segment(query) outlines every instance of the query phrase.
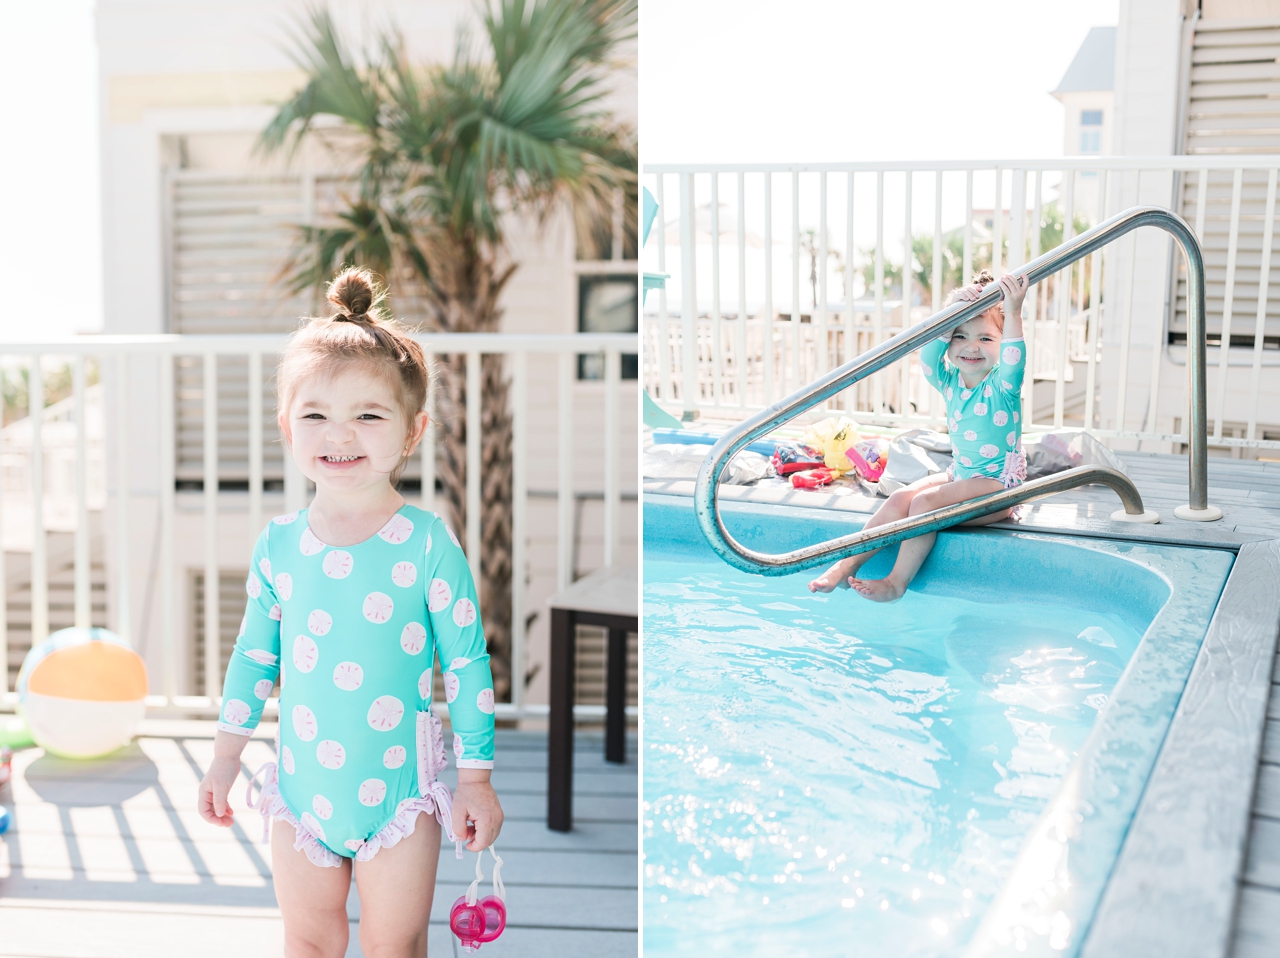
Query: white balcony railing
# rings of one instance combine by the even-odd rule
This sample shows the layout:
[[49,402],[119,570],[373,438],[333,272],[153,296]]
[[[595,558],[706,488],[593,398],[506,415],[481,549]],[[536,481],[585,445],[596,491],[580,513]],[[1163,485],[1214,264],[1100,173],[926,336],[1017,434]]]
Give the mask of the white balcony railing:
[[[214,709],[223,667],[218,582],[226,567],[247,567],[253,541],[268,516],[305,506],[307,483],[286,456],[282,491],[263,490],[263,453],[277,437],[264,434],[263,392],[285,335],[86,336],[50,342],[0,343],[0,355],[39,371],[50,356],[64,358],[72,368],[72,396],[4,430],[0,520],[9,554],[30,552],[30,640],[40,642],[50,631],[50,535],[73,532],[74,624],[86,626],[104,618],[91,610],[91,530],[103,530],[94,569],[106,568],[107,622],[113,630],[145,647],[155,706]],[[634,385],[620,381],[620,356],[637,350],[635,334],[423,334],[417,337],[429,356],[466,356],[466,523],[462,540],[477,581],[481,548],[481,356],[503,355],[512,417],[512,703],[501,710],[507,715],[523,715],[527,649],[526,621],[550,593],[571,583],[577,562],[579,511],[583,497],[603,499],[602,524],[590,530],[603,565],[634,565],[634,532],[618,521],[622,500],[633,499],[638,417]],[[175,391],[175,361],[196,358],[201,365],[203,480],[197,487],[175,481],[177,402],[193,400]],[[421,451],[422,507],[433,508],[436,431],[450,426],[433,422]],[[13,576],[6,577],[0,548],[0,582],[6,582],[5,606],[0,609],[0,666],[8,662]],[[246,410],[247,436],[229,454],[225,435],[228,410]],[[580,381],[577,356],[604,354],[604,381]],[[201,679],[211,695],[191,697],[193,648],[200,637],[205,651]],[[248,483],[227,482],[219,457],[231,455],[248,464]],[[204,614],[197,623],[191,582],[179,581],[184,571],[203,574]],[[249,370],[228,389],[217,368],[231,357]],[[44,375],[30,376],[30,409],[44,408]],[[103,384],[86,387],[85,370],[88,358],[96,359]],[[8,679],[0,687],[0,703],[12,696]],[[539,583],[532,602],[529,583]]]
[[[644,252],[645,269],[670,274],[666,289],[653,292],[645,304],[642,380],[653,397],[686,420],[702,415],[738,418],[762,408],[940,308],[949,289],[988,264],[998,276],[1118,211],[1138,204],[1170,207],[1190,221],[1205,251],[1208,303],[1211,446],[1280,449],[1280,270],[1270,270],[1280,156],[1170,156],[906,163],[649,165],[643,180],[660,204],[659,221]],[[1175,447],[1186,442],[1184,271],[1167,235],[1132,234],[1031,291],[1025,309],[1029,370],[1023,399],[1027,427],[1082,425],[1101,436]],[[909,358],[883,370],[807,415],[816,419],[843,410],[864,424],[942,426],[943,407]],[[907,261],[914,276],[904,308],[901,283],[887,281]]]

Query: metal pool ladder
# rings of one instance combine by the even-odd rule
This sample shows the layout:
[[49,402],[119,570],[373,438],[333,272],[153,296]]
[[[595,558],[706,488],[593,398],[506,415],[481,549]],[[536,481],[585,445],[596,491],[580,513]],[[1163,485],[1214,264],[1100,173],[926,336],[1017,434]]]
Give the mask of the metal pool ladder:
[[[1001,302],[1004,295],[998,284],[990,283],[975,302],[957,302],[830,372],[740,424],[718,440],[699,468],[694,499],[696,518],[711,548],[730,565],[747,572],[776,577],[889,545],[1081,485],[1101,483],[1116,491],[1124,508],[1111,515],[1115,521],[1158,522],[1157,514],[1145,511],[1140,494],[1127,476],[1113,469],[1096,466],[1077,467],[978,498],[786,553],[768,554],[746,548],[730,535],[720,516],[717,495],[720,474],[735,454],[773,429]],[[1177,517],[1205,522],[1221,518],[1221,511],[1207,503],[1206,356],[1204,268],[1199,244],[1186,222],[1174,212],[1158,207],[1135,207],[1122,212],[1019,268],[1033,285],[1141,226],[1156,226],[1169,232],[1181,245],[1188,264],[1188,385],[1190,440],[1188,504],[1174,509]]]

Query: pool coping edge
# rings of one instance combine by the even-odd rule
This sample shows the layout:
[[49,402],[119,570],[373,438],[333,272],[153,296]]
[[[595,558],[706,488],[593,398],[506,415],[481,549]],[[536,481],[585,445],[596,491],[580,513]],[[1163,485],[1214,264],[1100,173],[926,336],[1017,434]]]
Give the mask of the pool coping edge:
[[1118,958],[1138,954],[1226,958],[1231,947],[1241,880],[1246,864],[1248,838],[1280,623],[1280,538],[1243,544],[1236,559],[1080,952],[1082,958]]

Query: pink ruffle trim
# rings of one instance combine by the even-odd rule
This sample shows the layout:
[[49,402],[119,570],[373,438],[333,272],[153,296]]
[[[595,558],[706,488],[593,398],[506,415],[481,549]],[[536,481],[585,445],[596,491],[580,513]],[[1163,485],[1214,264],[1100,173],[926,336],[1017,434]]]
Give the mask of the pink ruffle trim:
[[[437,779],[437,774],[447,766],[443,742],[442,723],[433,711],[417,712],[416,743],[420,797],[401,800],[393,818],[381,829],[354,849],[356,861],[368,861],[382,848],[392,847],[414,833],[419,813],[434,815],[456,846],[456,858],[463,859],[462,842],[452,830],[452,795],[448,787]],[[271,819],[283,819],[294,826],[296,835],[294,849],[303,851],[312,863],[321,867],[339,867],[344,859],[325,845],[322,839],[292,813],[280,794],[276,762],[267,762],[258,769],[249,784],[246,796],[247,807],[259,809],[263,819],[263,844],[268,843]],[[267,773],[256,805],[253,799],[254,784],[264,771]]]
[[[263,818],[263,844],[268,844],[270,835],[270,822],[273,818],[287,821],[294,827],[296,835],[294,849],[303,851],[311,862],[320,867],[340,867],[343,858],[330,849],[303,823],[292,813],[280,794],[278,782],[277,766],[275,762],[269,762],[261,766],[250,781],[246,794],[246,803],[249,808],[258,808]],[[267,774],[256,806],[252,795],[255,782],[265,769]]]
[[1006,453],[1005,460],[1001,474],[997,477],[1006,489],[1015,488],[1027,479],[1027,460],[1024,453],[1019,449]]

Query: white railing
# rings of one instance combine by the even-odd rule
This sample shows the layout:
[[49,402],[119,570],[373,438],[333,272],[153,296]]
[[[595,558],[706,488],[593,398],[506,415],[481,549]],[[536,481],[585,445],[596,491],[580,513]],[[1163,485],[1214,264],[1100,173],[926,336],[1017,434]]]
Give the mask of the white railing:
[[[49,342],[0,343],[0,356],[25,358],[30,367],[30,409],[45,406],[41,357],[69,357],[73,370],[73,395],[54,408],[8,427],[22,435],[25,450],[42,449],[46,455],[22,455],[31,553],[31,642],[41,641],[49,632],[49,574],[45,543],[51,528],[75,528],[75,625],[90,625],[90,508],[102,508],[101,488],[108,487],[109,523],[105,531],[112,629],[128,639],[135,636],[139,592],[155,586],[158,618],[159,651],[146,656],[159,669],[159,691],[148,705],[216,709],[215,698],[190,696],[179,666],[186,654],[179,646],[190,634],[178,620],[180,556],[191,533],[199,539],[204,586],[205,688],[221,689],[219,579],[222,563],[245,565],[269,505],[284,513],[305,506],[306,482],[287,456],[283,495],[263,490],[263,416],[264,356],[272,363],[288,338],[281,335],[89,336]],[[478,582],[481,544],[481,356],[505,356],[513,439],[511,454],[513,498],[511,613],[512,698],[503,714],[523,715],[528,602],[524,573],[530,556],[529,501],[547,490],[531,490],[528,477],[534,471],[555,498],[554,588],[565,588],[573,578],[575,504],[586,474],[593,485],[603,480],[603,563],[633,565],[636,559],[620,554],[619,510],[624,488],[635,489],[620,467],[626,449],[635,448],[638,424],[633,393],[630,408],[619,405],[625,388],[620,379],[620,356],[638,349],[635,334],[421,334],[417,338],[429,356],[466,356],[466,524],[462,542]],[[203,412],[203,486],[198,492],[175,489],[175,357],[200,357],[205,385],[200,396]],[[219,491],[219,407],[247,399],[249,481],[246,493]],[[51,523],[44,471],[52,446],[74,448],[74,523]],[[585,413],[575,409],[578,355],[604,354],[604,380]],[[217,385],[218,364],[224,357],[248,357],[246,394],[231,396]],[[422,508],[432,509],[435,481],[434,421],[421,452]],[[106,461],[89,453],[101,440],[101,423],[86,415],[86,395],[106,387]],[[575,419],[600,432],[598,462],[586,462],[574,452]],[[139,582],[139,555],[146,555],[153,539],[158,546],[153,583]],[[0,482],[0,526],[10,525],[14,490]],[[0,613],[0,664],[8,660],[8,593]],[[85,388],[85,359],[96,357],[104,386]],[[154,500],[156,512],[138,508],[139,500]],[[535,391],[530,389],[531,360],[537,363]],[[192,524],[197,505],[203,522]],[[12,695],[0,686],[0,700]]]
[[[686,420],[705,415],[736,419],[760,409],[940,308],[948,290],[983,264],[1000,276],[1043,252],[1040,224],[1052,209],[1063,240],[1125,208],[1140,204],[1172,207],[1190,221],[1205,250],[1208,290],[1211,445],[1280,449],[1280,317],[1280,275],[1270,271],[1278,156],[1170,156],[906,163],[647,165],[644,180],[661,207],[643,256],[646,270],[671,274],[665,290],[655,290],[646,300],[642,381],[655,399]],[[1185,443],[1185,358],[1181,268],[1166,235],[1131,235],[1032,290],[1025,308],[1029,370],[1024,387],[1026,426],[1086,425],[1097,435],[1171,445]],[[907,358],[852,387],[808,418],[845,411],[864,424],[942,426],[944,407]],[[884,282],[907,261],[915,274],[903,308],[901,286]],[[1246,329],[1239,320],[1247,301],[1252,317]]]

